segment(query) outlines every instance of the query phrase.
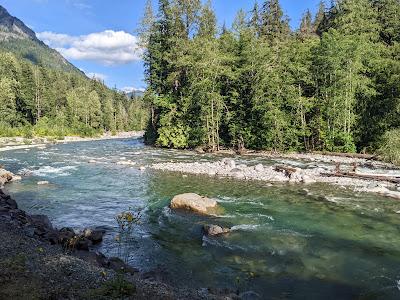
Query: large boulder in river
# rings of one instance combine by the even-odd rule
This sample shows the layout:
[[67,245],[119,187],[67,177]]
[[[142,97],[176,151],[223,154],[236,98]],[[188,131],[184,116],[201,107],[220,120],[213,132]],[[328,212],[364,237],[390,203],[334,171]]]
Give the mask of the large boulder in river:
[[217,201],[210,199],[206,197],[203,197],[194,193],[187,193],[185,194],[181,194],[174,197],[171,202],[170,207],[173,209],[184,209],[203,214],[207,214],[213,209],[217,208]]

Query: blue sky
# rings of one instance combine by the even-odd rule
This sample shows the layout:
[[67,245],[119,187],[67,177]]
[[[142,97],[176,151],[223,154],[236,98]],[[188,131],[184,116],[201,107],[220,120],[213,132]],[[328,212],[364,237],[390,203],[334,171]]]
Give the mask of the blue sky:
[[[136,39],[134,31],[143,13],[146,0],[116,0],[112,1],[106,0],[0,0],[0,4],[6,8],[11,14],[19,18],[36,32],[40,38],[58,50],[74,64],[91,76],[97,76],[103,78],[108,86],[122,89],[127,87],[144,88],[143,75],[143,66],[139,55],[136,50]],[[224,22],[231,24],[238,10],[242,8],[248,11],[254,6],[254,0],[212,0],[220,25]],[[319,0],[281,0],[281,6],[290,19],[292,28],[297,28],[302,15],[308,7],[313,13],[317,9]]]

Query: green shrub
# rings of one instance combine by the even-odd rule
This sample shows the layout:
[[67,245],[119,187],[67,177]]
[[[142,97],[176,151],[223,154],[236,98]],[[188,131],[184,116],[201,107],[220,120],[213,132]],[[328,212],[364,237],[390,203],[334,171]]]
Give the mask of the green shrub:
[[175,126],[163,127],[158,130],[159,136],[156,142],[158,146],[164,147],[181,148],[187,148],[188,146],[188,129],[181,125],[179,125]]
[[8,124],[4,122],[0,122],[0,137],[12,137],[19,136],[19,129],[17,128],[13,128]]
[[33,132],[33,128],[30,126],[26,126],[22,128],[22,136],[27,139],[32,139],[34,136]]
[[386,132],[383,138],[383,142],[381,146],[377,152],[386,162],[388,162],[392,163],[396,165],[400,165],[400,129],[396,129]]

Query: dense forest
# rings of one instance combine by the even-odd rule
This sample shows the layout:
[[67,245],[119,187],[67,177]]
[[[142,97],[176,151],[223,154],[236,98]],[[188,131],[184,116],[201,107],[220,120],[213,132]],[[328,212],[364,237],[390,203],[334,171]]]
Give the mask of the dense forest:
[[345,152],[373,152],[380,148],[390,151],[400,146],[400,0],[336,0],[328,8],[322,1],[315,16],[305,11],[299,30],[294,31],[290,28],[288,19],[284,14],[278,0],[268,0],[254,6],[251,12],[239,11],[231,28],[219,27],[210,1],[205,4],[199,0],[158,0],[158,12],[154,13],[149,0],[141,26],[141,40],[147,49],[144,57],[148,87],[145,97],[151,107],[151,116],[146,135],[147,142],[165,147],[184,148],[200,146],[212,151],[225,147],[260,149],[279,151],[306,151],[321,150]]
[[9,52],[0,51],[0,136],[12,136],[21,135],[26,137],[39,136],[50,136],[62,138],[67,135],[93,136],[108,131],[113,132],[131,130],[140,130],[144,128],[147,122],[148,111],[141,98],[128,99],[125,94],[115,90],[111,90],[101,82],[95,79],[90,79],[78,72],[68,72],[35,64]]

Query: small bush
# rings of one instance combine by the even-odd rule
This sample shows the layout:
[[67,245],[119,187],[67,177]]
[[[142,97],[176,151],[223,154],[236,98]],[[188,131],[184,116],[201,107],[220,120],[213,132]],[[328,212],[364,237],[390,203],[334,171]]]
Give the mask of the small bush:
[[25,126],[22,130],[22,136],[27,139],[32,139],[34,137],[33,130],[31,126]]
[[378,151],[378,154],[387,162],[388,162],[392,163],[396,165],[400,165],[400,129],[396,129],[389,131],[384,135],[382,144]]
[[130,298],[136,294],[136,288],[135,284],[125,279],[123,274],[117,274],[114,279],[109,280],[105,282],[102,286],[94,290],[90,290],[86,296],[90,299],[123,299]]

